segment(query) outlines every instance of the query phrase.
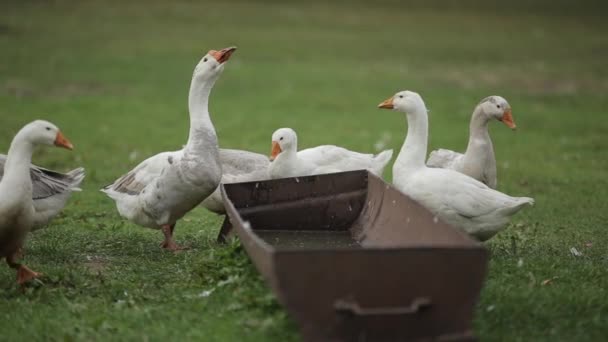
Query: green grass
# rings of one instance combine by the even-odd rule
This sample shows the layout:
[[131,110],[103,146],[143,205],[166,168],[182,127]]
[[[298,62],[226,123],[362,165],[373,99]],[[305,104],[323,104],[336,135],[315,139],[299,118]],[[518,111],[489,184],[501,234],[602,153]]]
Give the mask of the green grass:
[[[82,165],[88,170],[83,192],[75,194],[62,215],[45,230],[31,234],[24,262],[47,276],[21,294],[14,283],[14,272],[0,266],[0,340],[136,340],[297,341],[296,326],[278,305],[237,243],[226,248],[213,242],[222,219],[200,209],[177,224],[176,241],[194,246],[190,251],[174,254],[159,250],[160,232],[140,228],[119,218],[112,201],[97,191],[150,154],[179,147],[185,142],[188,124],[186,100],[192,68],[208,49],[239,46],[212,94],[211,111],[222,146],[269,153],[271,132],[280,127],[292,127],[299,133],[301,146],[335,143],[355,150],[372,151],[376,142],[383,139],[388,147],[399,149],[406,131],[403,115],[376,110],[375,105],[402,88],[420,91],[430,109],[430,148],[465,149],[469,115],[479,99],[495,93],[510,100],[519,129],[514,133],[498,123],[491,125],[498,161],[499,189],[510,194],[535,197],[537,205],[516,216],[511,227],[486,244],[491,252],[489,274],[477,310],[474,329],[483,340],[562,341],[604,340],[608,333],[608,157],[608,121],[605,117],[608,106],[608,26],[601,3],[513,1],[508,7],[482,1],[353,3],[216,2],[137,2],[23,1],[11,0],[0,3],[0,151],[6,151],[14,133],[28,121],[41,117],[58,124],[77,147],[73,152],[45,149],[36,152],[35,163],[62,170]],[[583,255],[575,258],[568,249],[575,246]]]

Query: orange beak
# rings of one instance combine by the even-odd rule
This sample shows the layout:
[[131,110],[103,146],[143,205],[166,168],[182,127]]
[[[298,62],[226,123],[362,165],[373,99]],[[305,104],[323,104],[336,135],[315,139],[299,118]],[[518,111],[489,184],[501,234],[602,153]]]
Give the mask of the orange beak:
[[278,155],[282,152],[282,150],[278,142],[274,141],[272,141],[272,146],[271,153],[270,158],[269,156],[270,161],[274,161]]
[[378,105],[378,108],[387,109],[392,109],[394,108],[393,101],[393,97],[390,97]]
[[501,121],[510,128],[514,130],[515,128],[516,130],[516,125],[514,122],[512,114],[511,109],[507,109],[503,114],[502,118],[499,120]]
[[229,60],[229,59],[232,54],[236,49],[236,47],[229,47],[219,51],[213,50],[212,50],[208,53],[213,57],[221,64]]
[[66,148],[66,149],[71,150],[73,149],[73,144],[59,131],[58,130],[54,144],[56,146]]

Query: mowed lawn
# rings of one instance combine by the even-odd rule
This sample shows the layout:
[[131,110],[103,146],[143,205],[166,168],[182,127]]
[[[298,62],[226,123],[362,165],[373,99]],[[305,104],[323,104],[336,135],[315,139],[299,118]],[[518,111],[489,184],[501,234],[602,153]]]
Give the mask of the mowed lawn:
[[[211,113],[222,147],[250,149],[267,155],[272,131],[282,126],[296,129],[301,147],[334,143],[354,150],[371,152],[383,147],[399,150],[407,130],[404,115],[376,109],[377,104],[399,90],[412,89],[422,94],[430,110],[430,148],[465,150],[470,113],[482,97],[500,94],[510,102],[518,129],[513,132],[497,121],[490,126],[498,161],[499,190],[514,195],[535,197],[536,205],[518,214],[510,227],[486,244],[491,253],[489,272],[476,313],[475,329],[482,340],[529,341],[600,341],[608,337],[608,97],[608,25],[600,5],[546,1],[532,5],[514,0],[508,6],[479,1],[402,3],[340,2],[214,2],[30,1],[9,0],[0,2],[0,151],[6,152],[14,134],[27,122],[41,117],[56,123],[73,142],[76,150],[40,149],[33,158],[36,164],[65,171],[82,165],[88,170],[82,193],[76,193],[64,211],[47,229],[30,234],[23,262],[46,275],[21,293],[14,282],[14,271],[0,264],[0,340],[121,340],[298,341],[297,330],[258,275],[237,242],[225,247],[214,243],[222,219],[201,209],[188,215],[176,225],[176,240],[193,248],[176,254],[159,249],[162,233],[130,224],[119,217],[112,201],[98,190],[151,154],[179,148],[186,142],[188,126],[187,95],[193,67],[208,50],[234,45],[238,47],[211,95]],[[384,177],[392,179],[389,167]]]

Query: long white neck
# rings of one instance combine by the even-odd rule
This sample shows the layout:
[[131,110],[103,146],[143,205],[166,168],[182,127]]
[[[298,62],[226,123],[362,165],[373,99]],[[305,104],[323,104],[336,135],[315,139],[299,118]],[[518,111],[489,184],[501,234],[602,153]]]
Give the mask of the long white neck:
[[21,195],[31,198],[32,192],[32,185],[29,170],[34,147],[32,143],[25,136],[26,133],[22,130],[14,138],[9,149],[4,169],[4,175],[1,181],[5,187],[11,187],[11,196],[18,197]]
[[465,158],[477,157],[478,158],[483,155],[486,155],[494,151],[488,129],[489,121],[479,105],[474,111],[471,118],[469,130],[469,142],[465,154]]
[[417,109],[417,112],[407,114],[407,119],[408,129],[406,138],[394,165],[399,169],[415,170],[425,168],[425,160],[427,151],[428,137],[428,118],[425,106],[423,106]]
[[212,150],[217,151],[218,145],[216,132],[210,117],[208,108],[209,96],[216,79],[204,80],[200,80],[194,75],[191,83],[189,95],[190,128],[188,141],[186,147],[193,153]]
[[276,159],[286,161],[298,161],[299,159],[297,152],[297,147],[292,147],[286,150],[281,152],[277,157]]

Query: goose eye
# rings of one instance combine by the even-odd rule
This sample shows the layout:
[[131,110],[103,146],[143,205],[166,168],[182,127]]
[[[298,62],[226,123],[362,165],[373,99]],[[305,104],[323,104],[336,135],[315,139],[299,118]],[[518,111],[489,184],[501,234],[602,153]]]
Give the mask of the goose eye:
[[48,131],[49,131],[52,129],[49,127],[44,128]]
[[399,95],[399,98],[403,98],[403,95]]
[[206,56],[203,60],[203,62],[208,62],[206,61],[208,60]]
[[282,138],[278,139],[282,141],[283,139],[283,137],[280,137]]
[[498,107],[496,108],[500,108],[501,107],[500,104],[495,105]]

